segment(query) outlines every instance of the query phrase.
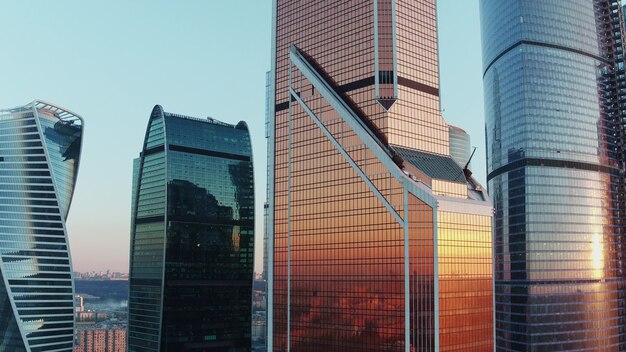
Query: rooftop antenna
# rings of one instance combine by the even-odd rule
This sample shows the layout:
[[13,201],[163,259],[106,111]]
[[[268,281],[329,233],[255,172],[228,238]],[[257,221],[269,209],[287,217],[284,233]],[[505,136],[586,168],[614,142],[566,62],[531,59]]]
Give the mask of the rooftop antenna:
[[476,150],[476,147],[473,147],[473,150],[468,161],[464,167],[463,170],[465,176],[467,180],[470,180],[472,173],[468,168],[469,165],[471,161]]

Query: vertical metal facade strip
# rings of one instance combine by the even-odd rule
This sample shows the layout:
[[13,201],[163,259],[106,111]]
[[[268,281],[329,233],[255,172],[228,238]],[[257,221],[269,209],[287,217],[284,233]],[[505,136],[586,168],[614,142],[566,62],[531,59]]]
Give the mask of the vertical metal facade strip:
[[[37,108],[37,103],[36,101],[32,103],[32,108],[36,123],[39,135],[50,173],[58,208],[60,214],[62,214],[61,206],[58,198],[59,196],[58,186],[57,186],[51,159],[48,151],[46,142],[41,125],[39,114]],[[67,247],[68,259],[70,266],[70,276],[71,278],[72,265],[66,225],[66,219],[62,219],[61,223],[63,228],[65,243]],[[17,319],[20,330],[23,335],[25,345],[28,351],[31,352],[30,343],[26,338],[26,337],[22,328],[22,324],[21,319]],[[74,281],[72,278],[71,280],[72,298],[75,294],[75,288]],[[13,305],[15,304],[11,293],[11,301]],[[72,337],[72,350],[74,347],[74,340]],[[69,209],[66,209],[66,213],[69,213]]]
[[439,325],[440,316],[439,297],[440,297],[439,290],[439,266],[438,243],[438,207],[433,207],[433,241],[434,247],[433,258],[434,276],[434,316],[435,314],[434,323],[434,332],[435,352],[439,352],[440,349],[439,332],[440,323]]
[[[435,41],[437,53],[437,62],[440,63],[440,52],[438,36],[439,37],[438,31],[435,32],[437,37]],[[438,18],[437,1],[433,1],[433,5],[435,9],[434,13],[435,17],[435,22],[438,26],[439,21],[438,20]],[[437,76],[437,88],[441,88],[441,75],[440,72]],[[444,115],[441,111],[443,105],[441,102],[441,96],[439,93],[439,110],[441,115]],[[397,0],[393,0],[395,4],[395,2]],[[395,37],[395,33],[394,31],[394,35]],[[394,39],[394,43],[395,45],[395,41]]]
[[[75,297],[76,293],[75,282],[73,275],[73,265],[71,248],[70,241],[68,233],[66,226],[66,220],[64,219],[62,223],[63,225],[63,230],[65,233],[65,239],[67,247],[68,257],[70,272],[71,279],[72,297]],[[80,148],[81,154],[84,139],[85,127],[84,121],[79,117],[81,121],[81,135]],[[72,187],[71,193],[72,195],[68,203],[67,207],[67,213],[69,217],[69,210],[70,210],[76,185],[76,180],[74,180]],[[78,171],[80,167],[80,159],[76,168],[75,174],[78,175]],[[74,349],[75,342],[72,338],[72,349]],[[76,324],[74,320],[74,327]]]
[[397,48],[397,24],[396,20],[397,14],[396,0],[391,0],[391,5],[392,31],[393,65],[393,73],[394,95],[394,99],[398,99],[398,83]]
[[163,327],[164,292],[165,282],[167,243],[168,221],[168,162],[167,158],[168,154],[167,127],[165,120],[165,114],[163,109],[161,107],[160,111],[163,128],[164,162],[164,186],[165,198],[164,221],[163,247],[161,289],[161,297],[159,327],[158,342],[159,348],[161,347]]
[[267,318],[266,325],[267,333],[266,340],[268,352],[273,352],[273,335],[274,313],[274,208],[275,204],[274,193],[275,185],[274,176],[275,172],[274,168],[275,160],[275,95],[276,73],[276,15],[277,7],[276,0],[272,0],[271,61],[270,77],[269,122],[268,131],[269,135],[268,146],[268,189],[269,197],[268,195],[267,236],[268,241],[267,248],[267,268],[268,272],[266,285],[267,289]]
[[[287,352],[290,351],[290,337],[291,326],[290,321],[291,315],[290,307],[291,309],[291,160],[292,150],[291,146],[292,142],[292,99],[289,99],[288,106],[287,149],[288,153],[287,158],[288,167],[287,168]],[[293,67],[290,62],[289,71],[289,86],[291,90],[293,82]]]
[[374,74],[375,86],[375,97],[377,100],[380,96],[379,91],[379,49],[378,26],[378,0],[373,0],[373,6],[374,28],[374,66],[375,70]]
[[[132,272],[134,258],[134,245],[136,236],[135,219],[137,218],[142,179],[145,159],[145,155],[143,153],[147,148],[148,139],[150,132],[152,121],[152,113],[148,123],[144,137],[144,140],[140,157],[137,179],[136,194],[134,194],[135,207],[131,211],[131,236],[129,266],[129,276]],[[130,276],[129,281],[128,290],[129,294],[128,316],[130,317],[131,286],[132,278]],[[127,345],[127,349],[129,349],[130,335],[130,329],[127,328],[126,341]],[[159,337],[160,335],[160,328],[159,330]]]
[[[492,314],[493,318],[493,350],[496,351],[496,323],[495,325],[496,319],[496,311],[495,307],[496,307],[495,281],[496,265],[496,261],[494,260],[496,251],[496,233],[492,230],[492,273],[492,304],[493,310]],[[492,229],[495,228],[495,209],[492,209]]]
[[[21,334],[24,345],[27,351],[30,352],[31,350],[23,328],[22,324],[14,299],[11,287],[5,270],[3,258],[0,258],[1,266],[6,289],[13,311],[14,316]],[[52,177],[52,181],[54,185],[54,177],[51,171],[50,161],[47,150],[41,130],[41,126],[36,106],[36,102],[32,102],[30,105],[36,125],[39,137],[46,159],[46,163]],[[57,201],[58,212],[61,213],[60,205]],[[56,187],[54,186],[55,197],[56,199]],[[66,232],[64,237],[67,237]]]
[[[131,210],[130,242],[129,247],[129,274],[133,265],[133,257],[135,234],[135,219],[137,215],[137,206],[138,201],[139,187],[143,165],[143,159],[141,156],[138,161],[136,158],[133,162],[133,164],[138,163],[138,166],[133,165],[133,170],[136,170],[136,176],[134,173],[133,178],[134,178],[133,182],[136,182],[132,195],[133,201],[135,205]],[[130,302],[130,295],[131,291],[130,278],[129,281],[127,292],[128,301]],[[129,340],[128,325],[127,330],[125,337],[127,349],[129,345]],[[127,317],[131,316],[130,315],[130,311],[127,305]]]
[[409,194],[407,188],[403,187],[404,226],[404,281],[405,315],[405,352],[410,352],[410,327],[411,329],[410,320],[410,299],[411,295],[410,290],[410,254],[409,247],[410,243],[409,238]]
[[[163,143],[164,153],[163,157],[164,177],[164,189],[165,201],[164,220],[162,261],[161,284],[161,292],[159,308],[159,325],[157,335],[157,349],[153,352],[157,352],[161,345],[162,335],[163,306],[164,290],[165,266],[166,240],[167,230],[167,151],[166,129],[164,112],[162,106],[156,105],[152,112],[146,130],[139,163],[136,192],[133,196],[135,197],[135,208],[131,209],[132,213],[131,222],[131,241],[129,267],[129,298],[128,313],[130,318],[131,299],[130,295],[133,278],[133,271],[132,271],[135,254],[134,246],[136,241],[136,225],[134,222],[137,218],[139,209],[142,180],[144,176],[145,153],[148,148],[148,141],[152,125],[156,122],[161,121],[163,133]],[[127,348],[130,348],[129,342],[131,338],[130,329],[128,329],[128,333],[126,334]],[[155,111],[158,111],[159,117],[154,117]]]

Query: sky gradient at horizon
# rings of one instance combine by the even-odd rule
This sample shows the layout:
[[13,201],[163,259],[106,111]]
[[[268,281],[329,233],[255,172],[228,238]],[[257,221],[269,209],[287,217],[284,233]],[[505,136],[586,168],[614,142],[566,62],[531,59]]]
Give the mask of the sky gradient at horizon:
[[[265,72],[271,68],[271,0],[187,1],[82,2],[77,0],[43,1],[6,0],[0,14],[0,37],[5,50],[0,57],[0,109],[24,105],[36,99],[43,99],[76,112],[85,119],[84,140],[77,185],[68,219],[68,233],[75,271],[128,271],[132,161],[140,152],[149,116],[154,104],[162,105],[165,111],[197,117],[211,117],[232,124],[244,119],[250,127],[255,167],[256,239],[255,272],[262,269],[261,247],[266,176],[266,151],[264,133],[265,98]],[[478,1],[438,0],[441,102],[444,117],[447,122],[463,128],[471,135],[473,145],[478,148],[472,162],[475,176],[485,185],[485,154],[481,56]]]

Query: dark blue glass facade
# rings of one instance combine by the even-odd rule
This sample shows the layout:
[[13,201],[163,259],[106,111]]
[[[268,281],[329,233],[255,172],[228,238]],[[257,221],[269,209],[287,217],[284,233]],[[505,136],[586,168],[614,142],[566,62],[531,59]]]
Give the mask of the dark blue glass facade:
[[623,50],[621,46],[623,19],[615,11],[617,2],[577,0],[569,1],[546,1],[536,0],[514,1],[480,0],[482,32],[489,191],[495,206],[494,226],[496,343],[497,351],[624,351],[625,319],[624,304],[623,152],[620,141],[624,138],[618,123],[624,113],[617,107],[620,97],[619,86],[623,86]]
[[241,122],[235,126],[208,119],[198,119],[167,113],[157,106],[151,115],[143,151],[134,164],[133,218],[132,222],[128,351],[249,351],[251,342],[251,291],[253,275],[254,219],[253,173],[251,147],[247,125]]
[[48,103],[36,101],[26,106],[0,112],[0,351],[22,352],[57,351],[71,352],[73,348],[74,307],[71,261],[65,225],[74,189],[80,157],[83,127],[83,121],[78,115]]

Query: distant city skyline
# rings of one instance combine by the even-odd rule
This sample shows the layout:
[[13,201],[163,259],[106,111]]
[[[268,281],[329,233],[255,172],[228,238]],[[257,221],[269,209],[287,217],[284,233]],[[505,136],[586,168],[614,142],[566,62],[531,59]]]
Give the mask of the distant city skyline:
[[[68,219],[68,233],[75,271],[128,271],[132,164],[145,129],[145,116],[157,102],[174,111],[183,111],[193,116],[209,115],[232,124],[245,119],[250,125],[255,165],[256,211],[255,272],[262,271],[263,203],[265,199],[265,169],[266,159],[264,131],[265,97],[265,72],[270,69],[271,35],[271,1],[236,0],[225,2],[191,1],[173,4],[163,1],[111,2],[104,4],[86,3],[75,0],[60,2],[36,1],[23,2],[10,0],[3,3],[0,31],[4,47],[11,48],[10,54],[0,56],[0,106],[10,108],[41,98],[80,111],[85,120],[85,138],[82,162],[71,213]],[[438,15],[442,106],[446,121],[465,129],[478,149],[472,162],[474,174],[481,183],[485,180],[484,128],[478,4],[474,1],[468,2],[439,1]],[[30,21],[23,21],[28,12]]]

